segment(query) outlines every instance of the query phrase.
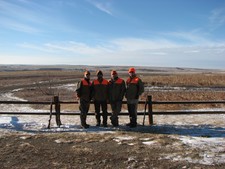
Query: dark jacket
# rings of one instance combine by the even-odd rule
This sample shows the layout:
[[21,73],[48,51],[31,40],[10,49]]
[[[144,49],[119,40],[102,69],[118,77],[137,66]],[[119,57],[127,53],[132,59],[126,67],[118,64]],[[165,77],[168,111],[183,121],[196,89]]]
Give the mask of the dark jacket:
[[110,79],[109,82],[109,100],[110,102],[115,101],[122,101],[126,90],[125,81],[123,79],[119,78],[115,79],[116,80]]
[[104,79],[98,80],[100,79],[97,79],[92,82],[92,96],[93,100],[100,101],[107,101],[108,99],[108,82],[107,80],[103,78]]
[[126,83],[127,86],[126,95],[125,95],[127,99],[138,99],[140,95],[144,92],[144,87],[143,83],[141,79],[135,76],[136,77],[131,78],[130,76],[127,80]]
[[83,79],[79,82],[78,82],[76,90],[77,94],[77,96],[81,99],[86,101],[90,101],[91,99],[91,82],[88,80],[84,78],[85,79]]

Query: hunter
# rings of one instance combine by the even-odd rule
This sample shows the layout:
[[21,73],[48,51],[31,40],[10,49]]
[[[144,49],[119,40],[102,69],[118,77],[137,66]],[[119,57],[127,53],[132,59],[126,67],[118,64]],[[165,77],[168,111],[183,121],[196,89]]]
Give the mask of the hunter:
[[103,78],[103,72],[100,70],[98,70],[96,74],[97,75],[97,79],[95,79],[92,83],[92,90],[93,88],[92,94],[92,98],[94,102],[95,112],[96,122],[96,126],[100,126],[101,124],[100,108],[100,106],[102,110],[103,122],[103,126],[106,127],[107,127],[107,122],[108,114],[107,110],[108,94],[108,82],[107,80]]
[[137,78],[135,70],[134,68],[130,68],[128,71],[129,77],[126,82],[126,92],[125,96],[127,100],[127,103],[130,120],[130,121],[131,122],[126,125],[129,126],[132,128],[137,126],[137,110],[139,97],[144,91],[144,86],[142,81],[138,76]]
[[110,118],[112,125],[115,127],[119,126],[119,123],[118,116],[121,110],[122,105],[122,101],[126,90],[125,81],[122,79],[118,77],[118,73],[114,70],[112,71],[111,72],[111,79],[109,81],[109,102],[111,106],[112,112],[112,114]]
[[81,127],[84,128],[89,128],[90,125],[86,123],[86,120],[90,105],[91,95],[91,88],[90,73],[89,71],[85,71],[84,74],[84,78],[80,81],[78,82],[76,92],[77,96],[79,99],[79,103],[80,117]]

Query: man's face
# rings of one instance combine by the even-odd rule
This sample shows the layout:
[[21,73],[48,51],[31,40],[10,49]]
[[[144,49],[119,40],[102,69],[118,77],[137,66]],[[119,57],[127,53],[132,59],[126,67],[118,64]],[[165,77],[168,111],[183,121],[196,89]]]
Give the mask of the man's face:
[[86,79],[90,79],[90,74],[88,73],[86,73],[85,76]]
[[102,78],[104,76],[102,74],[98,74],[97,76],[98,78]]
[[111,74],[111,78],[114,79],[118,77],[119,76],[115,73],[113,74]]
[[132,77],[135,75],[135,72],[129,72],[129,76]]

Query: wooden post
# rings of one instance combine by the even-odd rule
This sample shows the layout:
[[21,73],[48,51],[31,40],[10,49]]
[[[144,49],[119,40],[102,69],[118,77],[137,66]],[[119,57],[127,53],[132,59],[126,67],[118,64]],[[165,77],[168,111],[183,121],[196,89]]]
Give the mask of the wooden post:
[[56,113],[56,123],[59,128],[61,124],[62,125],[60,118],[60,107],[59,96],[54,96],[55,111]]
[[152,97],[150,94],[148,97],[148,109],[149,121],[149,125],[153,125],[153,118],[152,105]]
[[50,129],[51,122],[52,116],[52,109],[53,105],[52,104],[54,100],[53,99],[55,98],[52,98],[52,100],[50,106],[50,115],[48,123],[48,129]]

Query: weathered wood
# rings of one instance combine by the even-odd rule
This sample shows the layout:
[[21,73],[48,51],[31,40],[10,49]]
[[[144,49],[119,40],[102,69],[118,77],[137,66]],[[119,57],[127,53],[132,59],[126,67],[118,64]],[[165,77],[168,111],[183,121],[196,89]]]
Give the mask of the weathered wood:
[[152,103],[152,96],[148,96],[147,100],[148,108],[149,121],[149,125],[153,125],[153,116]]
[[[153,111],[153,105],[160,104],[225,104],[225,100],[211,101],[152,101],[152,96],[148,96],[147,101],[148,107],[149,125],[153,125],[153,115],[187,115],[208,114],[225,114],[225,111],[198,111],[188,110],[182,111],[178,110],[170,111],[165,110],[163,111]],[[50,115],[50,119],[51,121],[51,116],[54,115],[56,116],[56,122],[59,127],[62,123],[61,122],[60,116],[63,115],[80,115],[80,112],[61,112],[61,104],[78,104],[78,101],[60,101],[58,96],[53,96],[53,101],[49,102],[25,101],[0,101],[0,104],[28,104],[51,105],[50,112],[9,112],[3,111],[5,112],[0,112],[0,114],[4,114],[25,115]],[[118,115],[122,116],[124,115],[129,116],[128,112],[122,112]],[[138,112],[137,115],[145,115],[145,112]],[[139,101],[139,104],[144,104],[147,102],[145,101]],[[52,108],[53,104],[55,107],[55,112],[52,112]],[[93,112],[89,112],[88,115],[95,115],[95,113]],[[127,101],[123,101],[122,104],[127,104]],[[93,101],[90,103],[93,104]],[[109,111],[109,115],[111,114]]]
[[225,103],[225,100],[220,100],[216,101],[152,101],[152,104],[221,104]]
[[56,123],[59,128],[60,126],[61,125],[62,125],[60,117],[61,111],[60,107],[62,107],[60,105],[59,96],[54,96],[53,98],[55,107],[56,117]]
[[156,111],[152,113],[154,114],[152,115],[190,115],[205,114],[225,114],[225,111]]

